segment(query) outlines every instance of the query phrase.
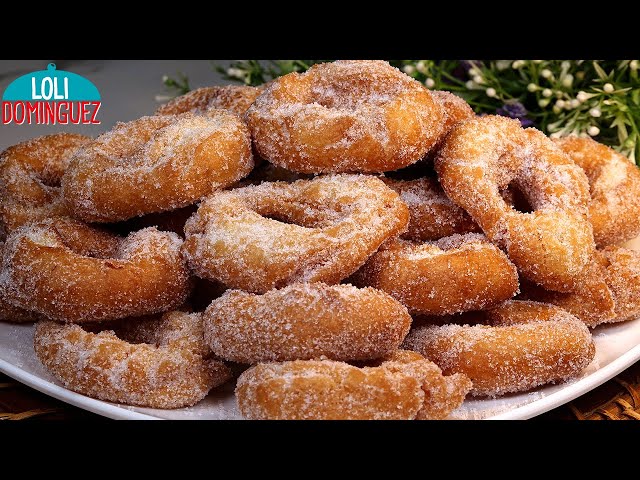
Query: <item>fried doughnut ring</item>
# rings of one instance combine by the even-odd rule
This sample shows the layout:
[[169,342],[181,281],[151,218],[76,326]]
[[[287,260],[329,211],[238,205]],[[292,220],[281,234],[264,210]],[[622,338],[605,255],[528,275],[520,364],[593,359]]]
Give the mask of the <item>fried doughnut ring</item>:
[[383,245],[351,279],[357,286],[370,286],[385,291],[406,306],[411,313],[442,315],[487,308],[512,297],[517,293],[519,284],[516,268],[508,259],[506,255],[480,234],[466,234],[447,237],[435,242],[417,244],[403,240],[392,240]]
[[579,166],[585,171],[591,188],[591,199],[589,208],[596,246],[602,247],[634,238],[640,233],[640,169],[625,157],[612,149],[590,138],[580,137],[567,137],[554,140],[556,144]]
[[272,290],[262,296],[231,289],[211,304],[204,313],[205,338],[212,351],[222,359],[251,364],[270,361],[303,360],[325,357],[334,360],[363,360],[381,357],[397,349],[409,331],[411,320],[406,308],[388,295],[372,288],[358,289],[350,285],[336,285],[330,286],[320,283],[290,285],[280,290]]
[[290,420],[317,419],[442,419],[461,404],[472,385],[464,375],[443,376],[440,369],[430,361],[407,352],[395,352],[377,366],[359,368],[345,363],[328,360],[300,360],[281,363],[259,364],[242,373],[237,381],[236,394],[240,410],[243,416],[250,419]]
[[[444,139],[453,126],[465,119],[475,116],[475,113],[469,104],[462,98],[448,91],[435,90],[431,90],[431,94],[436,101],[439,102],[444,112],[444,120],[443,131],[440,138],[437,143],[430,151],[427,156],[430,158],[441,148]],[[457,234],[462,232],[453,232]]]
[[[587,218],[589,197],[588,181],[583,171],[543,134],[535,129],[522,129],[517,120],[499,116],[485,116],[465,120],[457,124],[447,136],[436,160],[435,165],[443,189],[453,202],[464,208],[479,225],[491,241],[503,248],[524,277],[550,290],[569,291],[575,289],[592,259],[594,248],[592,228]],[[512,182],[524,194],[533,209],[531,213],[518,212],[505,202],[500,192]]]
[[291,73],[273,81],[256,100],[248,110],[245,117],[250,127],[257,152],[264,158],[279,166],[302,173],[379,172],[395,170],[409,165],[421,159],[442,134],[444,114],[440,105],[421,84],[383,61],[337,61],[332,63],[316,64],[303,74]]
[[52,320],[71,322],[94,322],[133,316],[140,316],[165,311],[181,305],[188,296],[190,287],[188,271],[180,253],[181,239],[174,233],[160,232],[153,228],[144,229],[122,239],[81,224],[72,225],[66,222],[45,222],[23,226],[8,237],[0,277],[0,290],[10,303],[21,308],[37,312]]
[[320,282],[335,284],[352,274],[389,237],[402,232],[408,223],[408,210],[396,193],[375,177],[362,175],[331,175],[309,180],[300,180],[292,183],[276,182],[217,192],[204,201],[185,226],[186,240],[182,248],[193,271],[200,277],[221,281],[229,287],[259,293],[298,282]]
[[157,115],[169,115],[180,114],[189,112],[197,114],[209,115],[212,110],[219,109],[227,110],[239,116],[243,116],[244,114],[265,87],[259,87],[228,85],[226,86],[213,86],[196,89],[171,100],[166,104],[158,108],[155,113]]
[[113,331],[104,331],[97,334],[85,331],[79,325],[61,324],[50,321],[37,322],[34,337],[34,346],[37,357],[48,370],[69,389],[94,398],[123,404],[167,409],[191,406],[203,399],[211,389],[224,383],[231,377],[230,369],[221,362],[202,355],[194,335],[202,333],[201,322],[185,313],[175,311],[156,323],[157,330],[148,333],[154,345],[144,343],[134,344],[118,338]]
[[[38,320],[39,316],[33,312],[16,307],[7,302],[4,297],[3,291],[0,287],[0,321],[19,323],[33,322]],[[4,242],[0,242],[0,273],[2,270]]]
[[596,261],[590,275],[584,280],[583,284],[577,291],[568,293],[550,292],[535,286],[527,285],[524,291],[524,298],[551,303],[568,311],[585,322],[590,327],[594,327],[600,324],[621,322],[637,318],[640,313],[640,252],[616,246],[609,246],[596,252]]
[[427,177],[413,180],[398,180],[390,178],[382,178],[385,184],[397,192],[409,208],[410,218],[407,232],[402,234],[402,238],[419,242],[424,241],[435,240],[455,234],[462,234],[481,231],[479,227],[464,210],[453,203],[444,193],[437,180]]
[[615,318],[609,321],[619,322],[634,319],[640,315],[640,252],[616,246],[609,246],[604,248],[601,252],[604,257],[602,261],[606,269],[606,282],[610,289],[613,295],[615,304]]
[[474,384],[470,394],[477,396],[497,396],[512,392],[526,391],[544,384],[565,381],[580,374],[595,357],[595,347],[590,332],[584,323],[569,313],[557,307],[537,302],[508,301],[486,313],[489,325],[425,325],[413,329],[405,340],[403,348],[414,350],[432,360],[447,374],[462,373],[468,376]]
[[249,134],[246,126],[236,115],[217,109],[206,117],[189,114],[145,117],[126,123],[119,123],[111,130],[77,152],[62,180],[64,196],[75,216],[87,222],[110,222],[119,221],[150,213],[172,210],[192,204],[216,189],[230,185],[247,175],[254,167]]
[[211,357],[212,353],[204,339],[204,327],[201,313],[190,313],[182,311],[171,311],[163,314],[136,318],[128,318],[116,321],[113,330],[117,337],[129,343],[136,344],[144,343],[158,345],[172,345],[187,349],[203,357]]
[[0,155],[0,213],[0,230],[7,234],[24,224],[57,216],[67,215],[67,210],[64,204],[59,186],[63,175],[67,169],[72,155],[81,147],[89,142],[91,138],[83,135],[63,133],[38,137],[7,148]]

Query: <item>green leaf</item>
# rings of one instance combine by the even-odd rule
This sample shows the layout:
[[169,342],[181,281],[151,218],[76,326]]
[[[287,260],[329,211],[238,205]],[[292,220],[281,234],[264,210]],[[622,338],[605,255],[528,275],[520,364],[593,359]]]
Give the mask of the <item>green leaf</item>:
[[606,73],[598,63],[597,61],[593,61],[593,66],[599,78],[604,81],[608,78]]

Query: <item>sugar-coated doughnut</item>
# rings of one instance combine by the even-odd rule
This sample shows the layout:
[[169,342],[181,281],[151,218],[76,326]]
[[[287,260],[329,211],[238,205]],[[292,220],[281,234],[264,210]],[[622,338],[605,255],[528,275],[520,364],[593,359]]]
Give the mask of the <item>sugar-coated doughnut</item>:
[[227,110],[237,115],[242,116],[261,92],[263,87],[242,86],[232,85],[218,86],[205,87],[192,90],[185,94],[177,97],[171,100],[157,109],[155,115],[172,115],[190,112],[196,114],[208,115],[212,110],[219,109]]
[[585,322],[591,328],[603,323],[612,323],[625,321],[637,318],[640,314],[640,252],[616,246],[608,246],[596,252],[595,262],[590,272],[584,279],[582,284],[576,291],[565,293],[547,291],[533,285],[526,285],[522,292],[524,298],[551,303],[568,311]]
[[248,419],[288,420],[355,419],[361,420],[376,419],[442,419],[461,404],[472,385],[464,375],[443,376],[439,368],[433,363],[423,358],[401,352],[396,352],[376,366],[361,368],[337,361],[300,360],[281,363],[259,364],[242,373],[237,381],[236,394],[241,413]]
[[420,83],[383,61],[338,61],[315,65],[303,74],[291,73],[272,81],[248,110],[245,117],[252,132],[255,146],[259,155],[277,165],[302,173],[381,172],[395,170],[419,161],[442,135],[444,121],[444,114],[441,106]]
[[465,119],[475,116],[475,113],[469,104],[461,97],[451,92],[439,90],[431,90],[431,94],[436,101],[439,102],[444,112],[444,119],[443,130],[440,138],[437,143],[428,154],[427,158],[432,159],[441,146],[444,139],[453,126]]
[[462,373],[468,376],[474,384],[470,394],[478,396],[497,396],[512,392],[526,391],[544,384],[561,382],[577,376],[588,366],[595,356],[595,346],[589,330],[584,323],[566,311],[554,306],[536,302],[509,301],[485,313],[489,325],[424,325],[411,330],[402,347],[417,351],[437,364],[445,374]]
[[65,224],[53,221],[25,225],[14,232],[7,238],[0,276],[0,291],[6,300],[17,307],[36,312],[52,320],[68,322],[94,322],[133,316],[140,316],[165,311],[180,306],[188,296],[190,288],[188,269],[180,253],[181,241],[177,235],[149,228],[133,233],[126,238],[118,238],[83,224],[72,225],[68,219]]
[[215,110],[205,117],[191,114],[143,117],[127,123],[118,123],[113,129],[97,138],[76,153],[62,180],[63,194],[74,216],[87,222],[115,222],[151,213],[178,209],[194,203],[218,188],[230,185],[247,175],[254,166],[249,133],[246,126],[237,116],[222,110]]
[[121,339],[112,331],[93,333],[84,330],[78,325],[42,321],[37,323],[34,336],[34,346],[37,357],[49,371],[69,389],[94,398],[113,402],[146,407],[171,409],[193,405],[205,397],[211,389],[223,383],[230,378],[231,372],[223,363],[202,354],[198,349],[197,335],[202,333],[200,319],[178,311],[154,325],[157,330],[147,331],[146,343],[131,343]]
[[338,283],[358,269],[377,248],[389,237],[401,233],[407,226],[409,213],[406,206],[395,193],[380,180],[372,176],[343,174],[318,177],[312,180],[301,180],[291,183],[275,182],[217,192],[205,200],[185,226],[186,238],[183,249],[192,270],[200,277],[220,281],[229,287],[259,293],[298,282],[322,282],[330,284]]
[[328,285],[320,283],[292,285],[260,295],[251,294],[238,290],[230,290],[213,302],[204,313],[205,338],[212,351],[221,359],[252,364],[261,362],[316,359],[322,357],[344,361],[363,360],[381,357],[397,349],[408,332],[411,324],[411,318],[404,306],[385,293],[371,288],[359,289],[350,285]]
[[[519,121],[500,116],[473,117],[456,124],[447,136],[434,164],[442,186],[451,200],[466,210],[479,225],[491,241],[503,248],[524,277],[554,291],[573,291],[592,259],[595,246],[591,225],[588,220],[589,186],[585,173],[546,136],[534,128],[522,129]],[[524,194],[533,211],[526,213],[519,212],[506,202],[500,192],[512,183]]]
[[[38,320],[39,316],[33,312],[16,307],[7,302],[4,297],[3,290],[0,288],[0,321],[16,323],[20,323],[33,322]],[[2,270],[4,243],[0,241],[0,273]]]
[[71,158],[78,149],[89,142],[91,138],[83,135],[67,133],[59,133],[35,138],[10,147],[0,153],[0,232],[7,234],[24,224],[57,216],[66,216],[68,212],[61,195],[60,185],[61,179],[68,167]]
[[454,235],[437,241],[420,244],[400,239],[393,239],[383,245],[351,279],[357,286],[370,286],[386,292],[408,307],[410,312],[433,315],[442,315],[471,310],[487,308],[512,297],[517,293],[519,284],[517,270],[505,254],[480,234],[469,233],[465,235]]
[[445,194],[436,179],[427,177],[411,180],[402,180],[390,178],[381,178],[385,183],[400,195],[401,200],[405,202],[409,209],[410,217],[407,233],[402,234],[402,238],[415,241],[424,241],[435,240],[455,234],[462,234],[481,231],[479,227],[464,210],[453,203]]
[[636,165],[611,148],[587,137],[573,137],[556,138],[555,143],[579,166],[585,171],[590,184],[591,198],[589,208],[596,246],[602,247],[634,238],[640,233],[640,171]]

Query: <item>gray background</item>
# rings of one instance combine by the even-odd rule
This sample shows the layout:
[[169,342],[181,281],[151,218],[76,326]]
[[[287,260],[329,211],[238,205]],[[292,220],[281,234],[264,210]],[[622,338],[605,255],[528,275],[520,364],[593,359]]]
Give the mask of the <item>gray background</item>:
[[[188,75],[191,87],[196,88],[209,85],[230,83],[221,78],[219,74],[213,71],[212,62],[207,60],[24,60],[0,60],[0,95],[11,82],[20,76],[38,70],[45,70],[48,63],[56,63],[58,70],[66,70],[83,76],[95,84],[101,94],[102,104],[98,117],[102,123],[98,125],[30,125],[0,124],[0,150],[19,142],[41,135],[64,131],[79,133],[95,136],[109,129],[117,121],[129,121],[144,115],[152,114],[159,105],[154,97],[167,93],[161,80],[164,74],[175,77],[177,72],[182,72]],[[225,67],[229,61],[213,61]]]

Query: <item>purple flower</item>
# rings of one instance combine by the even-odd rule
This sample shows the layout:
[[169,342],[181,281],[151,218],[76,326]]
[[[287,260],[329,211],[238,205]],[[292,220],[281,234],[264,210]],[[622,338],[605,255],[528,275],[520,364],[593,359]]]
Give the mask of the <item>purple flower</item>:
[[530,119],[525,116],[529,113],[523,104],[517,101],[507,101],[504,105],[496,110],[496,114],[507,117],[517,119],[520,121],[522,126],[526,128],[534,125],[534,122]]

